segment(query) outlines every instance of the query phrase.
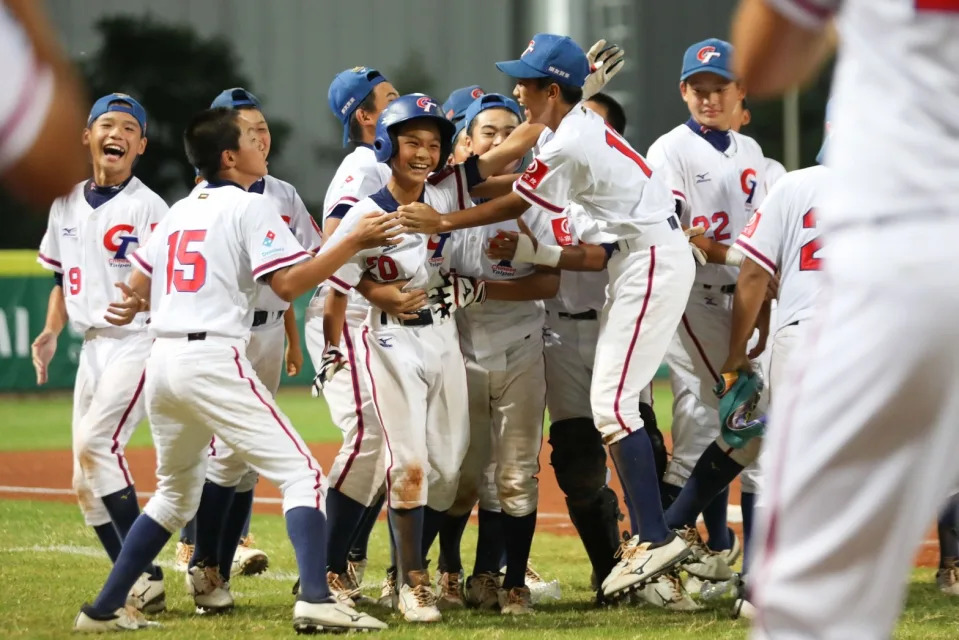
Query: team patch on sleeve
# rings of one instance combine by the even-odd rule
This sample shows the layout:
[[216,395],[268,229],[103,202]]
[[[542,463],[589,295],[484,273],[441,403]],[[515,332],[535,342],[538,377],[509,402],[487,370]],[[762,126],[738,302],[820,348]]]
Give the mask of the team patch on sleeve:
[[757,228],[761,217],[761,213],[757,210],[752,216],[746,226],[742,231],[742,235],[751,238]]
[[569,218],[565,215],[561,217],[553,218],[551,222],[554,235],[556,241],[559,246],[568,246],[572,244],[572,236],[570,230]]
[[521,177],[520,181],[534,189],[538,186],[549,171],[549,167],[543,162],[537,158],[534,158]]

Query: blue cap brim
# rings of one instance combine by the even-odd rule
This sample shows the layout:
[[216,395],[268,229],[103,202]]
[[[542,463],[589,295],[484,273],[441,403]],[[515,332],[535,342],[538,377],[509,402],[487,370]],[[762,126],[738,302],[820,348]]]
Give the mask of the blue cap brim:
[[685,81],[694,75],[701,73],[712,73],[720,76],[732,81],[736,81],[737,79],[736,75],[730,70],[706,66],[702,66],[682,74],[679,81]]
[[550,77],[550,75],[539,70],[520,60],[496,62],[495,66],[501,71],[511,77],[516,78],[537,78]]

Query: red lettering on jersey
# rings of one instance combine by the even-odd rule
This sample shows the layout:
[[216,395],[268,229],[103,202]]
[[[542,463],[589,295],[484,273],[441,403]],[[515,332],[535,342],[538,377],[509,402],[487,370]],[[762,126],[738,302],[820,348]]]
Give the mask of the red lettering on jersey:
[[549,171],[549,167],[543,162],[535,157],[519,180],[534,189],[537,187]]
[[761,213],[757,210],[752,216],[744,229],[742,233],[747,237],[752,237],[759,223],[761,217]]
[[554,235],[558,245],[563,246],[568,246],[572,244],[572,237],[570,231],[570,226],[568,217],[564,216],[562,217],[552,218],[552,227]]
[[152,232],[156,227],[158,223],[151,223],[150,226],[150,231]]
[[916,9],[920,11],[959,12],[959,0],[916,0]]

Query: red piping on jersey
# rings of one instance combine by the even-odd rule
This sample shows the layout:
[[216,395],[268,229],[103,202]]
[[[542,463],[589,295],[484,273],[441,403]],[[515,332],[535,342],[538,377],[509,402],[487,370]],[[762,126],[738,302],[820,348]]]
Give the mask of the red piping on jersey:
[[454,174],[456,179],[458,201],[459,209],[462,210],[466,208],[465,204],[465,200],[463,192],[463,182],[460,168],[458,167]]
[[[328,213],[341,204],[347,204],[345,203],[354,204],[360,201],[357,198],[349,196],[343,196],[331,205],[326,211]],[[314,223],[315,226],[315,220]]]
[[209,456],[214,457],[216,457],[217,453],[216,452],[216,447],[215,443],[216,443],[215,437],[214,435],[211,439],[209,446],[210,451]]
[[333,275],[331,275],[329,280],[336,285],[346,291],[350,291],[353,287],[344,281],[340,279]]
[[62,263],[51,258],[39,252],[38,254],[39,259],[48,264],[58,269],[62,270]]
[[0,129],[0,141],[9,139],[33,105],[38,88],[38,81],[41,76],[40,71],[40,64],[36,57],[31,55],[31,67],[28,73],[25,77],[25,85],[13,110],[11,115]]
[[153,269],[151,265],[150,265],[135,252],[131,254],[131,255],[144,270],[151,274],[153,273]]
[[701,343],[692,331],[691,327],[686,314],[683,314],[682,319],[683,325],[694,344],[700,357],[704,362],[708,370],[712,376],[715,382],[718,382],[720,379],[706,355]]
[[145,369],[140,378],[136,389],[131,400],[124,411],[122,415],[115,431],[112,436],[112,441],[111,454],[115,454],[119,466],[124,476],[125,481],[129,487],[133,484],[125,464],[123,452],[120,449],[119,437],[124,425],[127,421],[132,410],[140,396],[145,382]]
[[240,361],[240,353],[235,347],[231,347],[235,354],[235,361],[240,378],[248,382],[253,393],[259,400],[270,412],[276,422],[293,443],[297,451],[305,458],[308,468],[314,472],[315,479],[315,483],[313,488],[316,495],[315,508],[322,511],[323,509],[323,503],[321,499],[321,485],[322,475],[320,470],[313,465],[313,459],[311,455],[303,451],[297,438],[293,436],[272,405],[264,400],[263,396],[257,391],[254,381],[250,378],[244,375]]
[[765,267],[774,275],[776,271],[776,264],[773,262],[759,251],[745,242],[737,238],[735,245],[742,248],[754,258],[762,262]]
[[253,270],[253,276],[255,280],[263,273],[279,269],[289,263],[297,261],[302,257],[311,257],[307,252],[300,250],[293,254],[279,258],[266,263]]
[[534,194],[518,183],[514,183],[514,188],[520,195],[529,200],[534,204],[555,213],[563,213],[565,209],[558,207]]
[[647,280],[647,289],[640,312],[635,325],[634,330],[626,355],[624,364],[616,394],[614,401],[614,412],[621,427],[628,435],[634,432],[625,422],[620,412],[620,402],[631,358],[649,302],[651,296],[654,276],[655,265],[656,247],[652,246],[650,249],[650,265]]
[[680,191],[674,189],[672,192],[675,196],[677,196],[683,200],[684,202],[688,200],[687,199],[684,193]]
[[349,325],[344,321],[343,328],[343,336],[347,351],[349,361],[355,407],[355,412],[357,419],[357,438],[353,450],[350,454],[334,486],[335,490],[339,490],[361,449],[365,428],[363,417],[361,397],[355,352],[349,333]]
[[369,329],[364,325],[362,337],[366,351],[365,361],[370,380],[372,397],[374,406],[383,431],[385,440],[390,457],[390,463],[386,472],[387,492],[387,507],[392,506],[391,502],[392,482],[391,475],[394,459],[386,426],[381,414],[378,402],[374,377],[370,365],[370,347],[368,337]]

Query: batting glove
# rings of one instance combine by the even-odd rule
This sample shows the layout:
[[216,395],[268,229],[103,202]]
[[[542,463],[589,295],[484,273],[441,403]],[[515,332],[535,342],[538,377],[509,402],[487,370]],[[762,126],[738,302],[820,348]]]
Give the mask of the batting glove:
[[[705,265],[707,262],[707,255],[703,250],[690,242],[689,246],[696,261],[701,265]],[[684,233],[690,241],[694,237],[705,234],[705,228],[702,226],[695,226],[685,229],[684,228]]]
[[583,88],[583,99],[586,100],[603,90],[606,84],[622,69],[624,60],[624,51],[616,44],[607,44],[606,40],[600,39],[588,50],[587,55],[591,72],[586,78]]
[[460,275],[454,272],[444,275],[444,284],[429,290],[429,296],[430,306],[433,313],[442,317],[447,317],[456,310],[464,308],[472,304],[482,304],[486,298],[486,281],[473,277]]
[[340,350],[335,346],[328,344],[324,350],[319,370],[313,381],[312,392],[312,397],[318,397],[327,383],[331,380],[334,375],[341,370],[348,368],[348,361]]

